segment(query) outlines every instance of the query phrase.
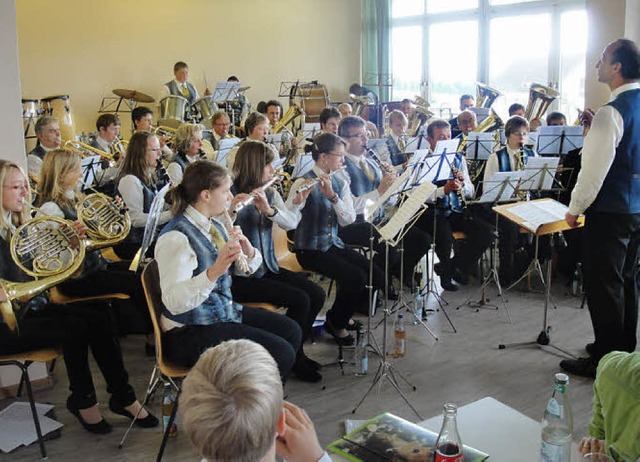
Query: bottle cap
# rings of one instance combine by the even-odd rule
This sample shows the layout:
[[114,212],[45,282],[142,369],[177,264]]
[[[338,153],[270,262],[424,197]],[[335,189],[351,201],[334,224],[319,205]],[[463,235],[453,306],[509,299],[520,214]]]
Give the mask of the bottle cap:
[[564,384],[564,385],[568,384],[569,380],[569,378],[567,374],[562,373],[558,373],[555,375],[555,379],[556,383],[560,384]]

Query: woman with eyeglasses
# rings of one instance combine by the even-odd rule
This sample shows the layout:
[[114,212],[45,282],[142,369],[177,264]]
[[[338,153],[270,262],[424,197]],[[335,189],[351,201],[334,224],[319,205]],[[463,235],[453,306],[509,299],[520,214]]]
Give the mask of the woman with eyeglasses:
[[[347,247],[338,235],[338,226],[346,226],[354,222],[356,218],[352,195],[345,177],[335,171],[341,170],[345,155],[345,142],[334,133],[323,133],[314,139],[312,154],[315,164],[311,171],[293,183],[287,202],[287,207],[297,213],[300,218],[294,236],[294,250],[301,266],[305,269],[325,275],[336,281],[337,287],[336,297],[332,306],[326,315],[325,330],[334,337],[338,344],[346,346],[354,345],[354,337],[347,331],[357,329],[358,325],[351,318],[357,306],[367,305],[368,297],[367,287],[369,270],[368,260],[354,250]],[[297,193],[302,186],[308,183],[314,185],[306,200]]]
[[[18,330],[11,330],[4,317],[0,317],[0,355],[10,355],[41,348],[62,346],[63,354],[71,393],[66,403],[68,409],[88,432],[105,435],[111,431],[111,426],[102,416],[99,409],[88,358],[90,350],[104,377],[110,397],[108,406],[112,412],[132,419],[140,411],[135,425],[142,427],[156,427],[160,421],[141,407],[130,384],[109,313],[103,309],[86,305],[73,304],[60,306],[50,305],[45,296],[35,296],[28,301],[18,304]],[[30,281],[30,277],[14,263],[10,250],[10,241],[17,228],[30,220],[30,193],[26,176],[18,165],[10,161],[0,160],[0,182],[2,186],[0,193],[0,280],[19,283]],[[5,290],[0,284],[0,303],[11,310]]]
[[[529,133],[529,125],[526,119],[518,115],[514,115],[507,120],[505,127],[506,145],[490,155],[486,163],[484,174],[484,188],[488,188],[487,183],[496,172],[503,172],[523,170],[529,157],[538,156],[534,151],[524,146],[527,141]],[[499,275],[501,283],[507,287],[520,276],[515,273],[515,256],[519,238],[519,227],[501,216],[498,222],[498,229],[499,239],[498,243],[499,253]]]
[[[123,162],[118,184],[118,191],[128,209],[131,220],[131,230],[129,236],[121,243],[113,248],[117,256],[125,260],[131,260],[140,248],[151,205],[156,194],[166,183],[165,179],[159,178],[156,171],[158,161],[162,153],[158,136],[148,132],[135,133],[130,139],[126,156]],[[171,212],[167,210],[162,212],[159,218],[159,225],[163,225],[171,219]]]
[[[258,112],[252,112],[247,118],[245,122],[245,133],[247,134],[247,138],[233,147],[230,151],[227,157],[227,168],[232,172],[235,160],[238,150],[244,141],[265,141],[266,137],[269,133],[269,120],[265,115]],[[279,158],[279,154],[272,144],[267,144],[273,151],[276,159]]]

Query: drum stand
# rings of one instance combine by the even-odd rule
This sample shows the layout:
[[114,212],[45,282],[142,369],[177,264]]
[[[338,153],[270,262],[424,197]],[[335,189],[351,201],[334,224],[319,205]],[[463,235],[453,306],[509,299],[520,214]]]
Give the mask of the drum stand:
[[536,271],[539,275],[545,289],[545,299],[543,317],[542,329],[535,341],[519,342],[508,344],[499,344],[498,347],[501,350],[509,347],[532,346],[547,346],[573,359],[577,359],[574,355],[550,343],[550,332],[552,327],[548,325],[548,309],[550,300],[555,305],[551,296],[551,278],[552,260],[550,257],[546,263],[546,272],[547,274],[546,283],[544,277],[538,256],[538,249],[539,235],[536,235],[536,251],[534,260],[529,267],[534,269],[529,270],[519,279],[506,290],[510,289],[525,277],[529,272]]
[[[397,377],[399,377],[416,392],[417,388],[412,384],[389,363],[387,356],[387,322],[390,311],[388,296],[385,291],[385,296],[383,312],[384,314],[381,360],[371,385],[352,411],[354,415],[357,410],[373,389],[376,384],[378,384],[378,394],[380,391],[383,379],[388,380],[411,409],[412,409],[419,419],[423,419],[416,409],[411,403],[401,389],[398,382]],[[385,283],[388,283],[388,260],[389,244],[386,242],[385,255]]]

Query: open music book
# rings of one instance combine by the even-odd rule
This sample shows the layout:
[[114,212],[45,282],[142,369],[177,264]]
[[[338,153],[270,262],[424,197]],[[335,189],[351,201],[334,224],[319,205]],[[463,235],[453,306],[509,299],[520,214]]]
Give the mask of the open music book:
[[[541,199],[504,205],[493,207],[493,210],[534,234],[539,235],[543,235],[571,229],[565,220],[565,215],[568,211],[568,207],[561,203],[549,198]],[[580,217],[579,222],[581,227],[584,223],[584,217]]]

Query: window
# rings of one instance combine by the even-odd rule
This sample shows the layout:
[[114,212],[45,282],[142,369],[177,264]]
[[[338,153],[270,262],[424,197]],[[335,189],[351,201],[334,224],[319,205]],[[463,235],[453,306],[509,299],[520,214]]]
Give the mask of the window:
[[449,109],[457,114],[459,95],[466,93],[475,94],[475,81],[484,82],[503,93],[493,106],[500,116],[506,116],[508,106],[514,102],[527,103],[530,83],[536,83],[557,88],[563,96],[552,105],[550,110],[562,110],[571,122],[577,114],[576,109],[584,107],[584,76],[587,36],[587,17],[584,0],[392,0],[392,44],[391,48],[393,80],[392,99],[397,100],[419,94],[429,100],[432,109],[437,115],[448,116]]

